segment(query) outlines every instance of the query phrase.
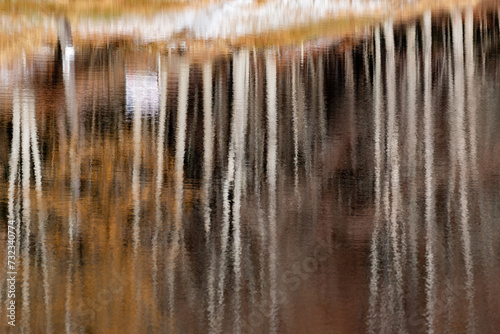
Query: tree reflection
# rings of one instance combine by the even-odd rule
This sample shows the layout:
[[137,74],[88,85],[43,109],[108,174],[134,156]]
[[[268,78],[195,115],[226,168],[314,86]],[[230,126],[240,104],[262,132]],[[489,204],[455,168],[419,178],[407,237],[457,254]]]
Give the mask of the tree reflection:
[[[485,12],[470,9],[434,16],[429,12],[405,25],[389,20],[359,36],[330,43],[307,43],[300,47],[236,50],[230,54],[199,58],[196,54],[132,52],[110,47],[104,50],[85,48],[75,54],[64,45],[61,59],[31,60],[36,64],[17,86],[7,89],[9,113],[0,117],[0,128],[10,131],[1,138],[11,143],[1,152],[5,179],[1,196],[9,219],[18,220],[19,248],[22,267],[21,320],[25,332],[42,327],[48,332],[101,332],[107,328],[117,332],[301,332],[443,332],[458,328],[466,332],[486,332],[499,325],[494,313],[499,306],[494,278],[498,273],[498,175],[494,162],[498,157],[498,45],[497,10]],[[61,23],[60,40],[68,39],[68,27]]]

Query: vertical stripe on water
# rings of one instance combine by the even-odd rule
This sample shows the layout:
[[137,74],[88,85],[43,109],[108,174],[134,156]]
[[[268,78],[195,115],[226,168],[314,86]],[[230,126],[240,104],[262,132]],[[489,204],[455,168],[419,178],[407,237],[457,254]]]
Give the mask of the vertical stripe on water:
[[210,237],[211,221],[211,216],[210,199],[212,191],[212,164],[214,140],[212,101],[212,65],[210,61],[206,61],[203,66],[203,113],[204,117],[203,122],[204,133],[203,182],[203,208],[205,235],[207,250],[210,262],[208,271],[207,288],[207,306],[209,329],[211,334],[215,328],[215,282],[215,257],[213,241]]
[[158,285],[159,281],[158,274],[158,263],[159,243],[158,239],[163,220],[162,209],[162,204],[161,200],[163,184],[164,166],[164,157],[165,153],[164,149],[165,137],[166,110],[167,104],[168,72],[168,66],[164,58],[158,55],[160,77],[159,88],[160,93],[159,116],[159,122],[157,140],[156,184],[155,195],[155,222],[152,241],[153,280],[153,294],[155,301],[154,305],[159,305],[158,296],[159,298]]
[[436,236],[435,221],[434,176],[434,134],[433,113],[431,103],[431,88],[432,84],[431,67],[431,52],[432,42],[431,19],[431,14],[429,11],[424,14],[423,21],[424,76],[424,139],[425,191],[425,201],[426,253],[426,299],[427,297],[426,310],[427,328],[429,333],[434,333],[435,329],[435,274],[435,264],[434,241]]
[[[20,93],[18,88],[13,89],[12,114],[12,131],[11,150],[9,160],[9,173],[8,196],[8,221],[14,221],[15,227],[16,238],[20,238],[20,233],[21,223],[19,213],[15,208],[19,207],[15,205],[16,181],[18,177],[19,171],[20,147],[21,119]],[[4,305],[4,301],[3,298],[8,294],[4,294],[4,288],[8,291],[5,279],[0,285],[0,305]],[[15,245],[16,263],[19,263],[19,257],[20,243],[18,239]]]
[[175,149],[174,183],[175,199],[174,225],[172,229],[172,235],[167,268],[168,303],[170,326],[170,331],[173,331],[173,326],[176,321],[175,312],[175,272],[177,268],[177,257],[181,247],[183,210],[184,192],[184,163],[186,139],[187,116],[189,85],[189,75],[190,65],[188,59],[183,58],[180,63],[179,72],[178,97],[177,124],[176,130]]
[[213,141],[214,133],[213,135],[212,104],[212,66],[209,60],[203,66],[203,99],[204,117],[203,121],[204,137],[203,146],[204,144],[203,171],[203,192],[204,222],[205,231],[207,242],[211,226],[210,217],[210,211],[211,181],[212,168],[213,146]]
[[277,315],[278,310],[277,299],[277,265],[276,261],[278,252],[276,234],[276,170],[277,148],[277,91],[276,86],[277,82],[276,75],[276,56],[274,51],[269,51],[266,55],[266,76],[267,98],[267,129],[268,133],[267,148],[267,176],[269,200],[269,211],[268,215],[269,223],[269,253],[270,297],[270,326],[269,333],[275,333],[278,331]]
[[417,242],[418,228],[417,181],[416,175],[417,169],[417,130],[418,124],[416,114],[416,97],[417,83],[416,52],[416,26],[413,24],[406,29],[407,49],[407,124],[407,147],[408,175],[410,182],[409,211],[408,224],[409,244],[410,290],[413,295],[415,298],[418,287],[418,246]]
[[22,279],[22,323],[21,327],[23,331],[30,332],[30,259],[31,211],[30,188],[31,165],[30,148],[30,113],[34,112],[34,97],[31,91],[23,90],[21,100],[21,130],[22,178],[22,208],[23,238],[21,239],[22,249],[22,268],[23,272]]
[[459,184],[460,224],[462,248],[462,253],[464,258],[466,278],[466,291],[468,318],[467,321],[467,332],[470,333],[474,332],[474,291],[473,282],[474,282],[470,232],[469,228],[468,177],[469,169],[467,156],[465,118],[464,93],[465,95],[464,72],[462,14],[456,10],[452,15],[453,35],[453,43],[455,78],[455,91],[454,91],[457,132],[457,155],[459,171]]
[[[77,146],[78,142],[78,115],[74,58],[74,49],[71,43],[66,43],[66,39],[71,36],[69,30],[61,30],[65,32],[59,36],[63,50],[63,76],[67,113],[67,117],[69,121],[71,136],[71,141],[69,150],[71,183],[71,194],[69,222],[69,239],[70,261],[68,265],[66,295],[66,306],[65,325],[66,333],[72,332],[71,323],[71,299],[73,280],[73,265],[74,241],[77,235],[79,229],[78,224],[78,217],[76,205],[77,198],[79,197],[79,184],[80,180],[78,158]],[[67,22],[60,21],[60,27],[66,28]],[[63,134],[65,140],[66,131],[61,129]]]
[[295,59],[291,62],[292,72],[292,118],[293,134],[294,156],[294,188],[297,196],[298,194],[298,159],[299,149],[298,144],[299,146],[298,137],[298,114],[297,79],[298,63]]
[[248,51],[241,51],[234,55],[234,80],[234,109],[232,127],[230,150],[230,158],[234,159],[234,188],[232,220],[233,230],[233,238],[232,253],[234,261],[233,269],[235,282],[234,287],[234,298],[235,302],[233,308],[235,313],[234,318],[234,325],[233,332],[238,333],[241,331],[240,324],[241,302],[240,290],[242,282],[241,277],[241,228],[240,216],[241,200],[243,184],[245,156],[246,114],[247,114],[245,97],[248,86],[248,70],[249,55]]
[[350,152],[351,166],[355,171],[356,167],[356,133],[356,119],[355,100],[354,77],[354,71],[352,55],[352,50],[347,50],[344,55],[345,61],[345,78],[347,106],[349,125]]
[[446,282],[445,329],[447,332],[453,320],[452,317],[452,310],[454,305],[453,286],[451,278],[454,268],[454,241],[452,224],[453,222],[455,196],[456,166],[456,125],[453,107],[454,95],[454,84],[453,73],[451,37],[451,32],[447,24],[446,58],[448,81],[448,103],[449,109],[447,114],[449,131],[450,133],[448,143],[449,166],[447,198],[447,218],[445,230],[446,230],[446,271],[447,275]]
[[394,292],[393,309],[397,318],[397,331],[400,332],[406,331],[403,327],[404,320],[403,297],[403,275],[401,261],[401,249],[400,244],[402,239],[399,215],[400,184],[399,165],[399,130],[398,121],[396,113],[396,73],[393,22],[388,20],[384,25],[384,31],[386,46],[386,70],[387,92],[387,145],[388,161],[390,164],[390,235],[392,262],[393,269],[392,278],[396,280],[393,284]]
[[378,285],[379,283],[379,242],[381,226],[381,187],[382,149],[381,145],[382,141],[381,134],[382,136],[381,97],[381,63],[380,28],[377,26],[374,33],[375,43],[375,52],[373,57],[375,62],[374,69],[373,89],[374,103],[374,108],[373,112],[374,116],[374,156],[375,178],[375,207],[374,224],[371,241],[370,256],[371,267],[370,270],[370,288],[369,303],[368,326],[368,332],[371,334],[378,333],[377,326],[379,311],[378,305],[379,291]]
[[[9,162],[9,169],[8,208],[8,219],[16,221],[16,234],[19,239],[20,236],[20,226],[21,226],[18,213],[15,210],[15,198],[16,182],[19,171],[20,147],[21,119],[21,100],[19,88],[15,88],[13,92],[13,101],[12,124],[12,137],[11,152]],[[16,242],[16,254],[19,254],[19,248],[20,242]]]

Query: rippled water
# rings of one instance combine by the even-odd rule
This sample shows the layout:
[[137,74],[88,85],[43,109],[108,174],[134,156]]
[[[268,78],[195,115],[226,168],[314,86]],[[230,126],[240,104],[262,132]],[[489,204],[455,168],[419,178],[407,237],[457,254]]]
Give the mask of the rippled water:
[[[201,56],[188,52],[159,53],[124,49],[117,46],[47,49],[2,70],[0,89],[0,203],[2,244],[8,245],[7,220],[15,220],[17,235],[16,332],[34,333],[497,333],[500,326],[500,173],[500,11],[468,11],[425,15],[403,24],[388,20],[369,29],[362,38],[312,42],[296,47],[236,50],[228,54]],[[7,303],[7,270],[1,270],[1,304]],[[7,246],[0,248],[1,268],[7,268]]]

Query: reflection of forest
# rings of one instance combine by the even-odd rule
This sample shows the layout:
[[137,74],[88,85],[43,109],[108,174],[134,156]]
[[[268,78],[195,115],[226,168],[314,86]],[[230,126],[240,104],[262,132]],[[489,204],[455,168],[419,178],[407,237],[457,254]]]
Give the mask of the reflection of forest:
[[[432,18],[428,14],[413,23],[398,26],[389,21],[370,31],[366,40],[304,49],[244,50],[201,61],[185,53],[153,55],[147,52],[128,52],[118,48],[88,48],[69,58],[55,51],[54,56],[30,59],[15,77],[20,81],[0,90],[0,139],[9,145],[0,145],[1,205],[4,215],[20,223],[20,320],[26,332],[35,327],[57,332],[155,332],[168,327],[169,332],[274,332],[319,332],[334,328],[339,332],[443,332],[443,328],[467,329],[487,333],[500,325],[494,315],[499,306],[498,272],[499,242],[498,174],[496,168],[500,155],[498,106],[500,102],[499,13],[466,11]],[[334,253],[307,273],[295,271],[313,254],[312,245],[321,245]]]

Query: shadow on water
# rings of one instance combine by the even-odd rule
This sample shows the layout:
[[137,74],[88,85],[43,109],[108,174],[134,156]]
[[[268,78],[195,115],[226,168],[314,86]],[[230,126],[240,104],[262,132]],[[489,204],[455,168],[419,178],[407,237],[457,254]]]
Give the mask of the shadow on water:
[[[353,45],[349,40],[275,49],[244,49],[200,60],[189,53],[153,53],[124,50],[118,47],[73,49],[69,27],[63,20],[59,24],[60,49],[29,59],[12,72],[9,84],[0,86],[0,137],[6,145],[0,146],[0,209],[5,221],[15,219],[18,239],[17,327],[25,332],[188,333],[365,333],[493,333],[500,325],[497,311],[500,307],[499,175],[497,169],[500,158],[500,26],[499,11],[467,10],[435,15],[430,13],[405,24],[387,21],[369,30],[364,38]],[[1,279],[1,291],[7,290],[6,279]],[[6,224],[1,236],[7,241]]]

